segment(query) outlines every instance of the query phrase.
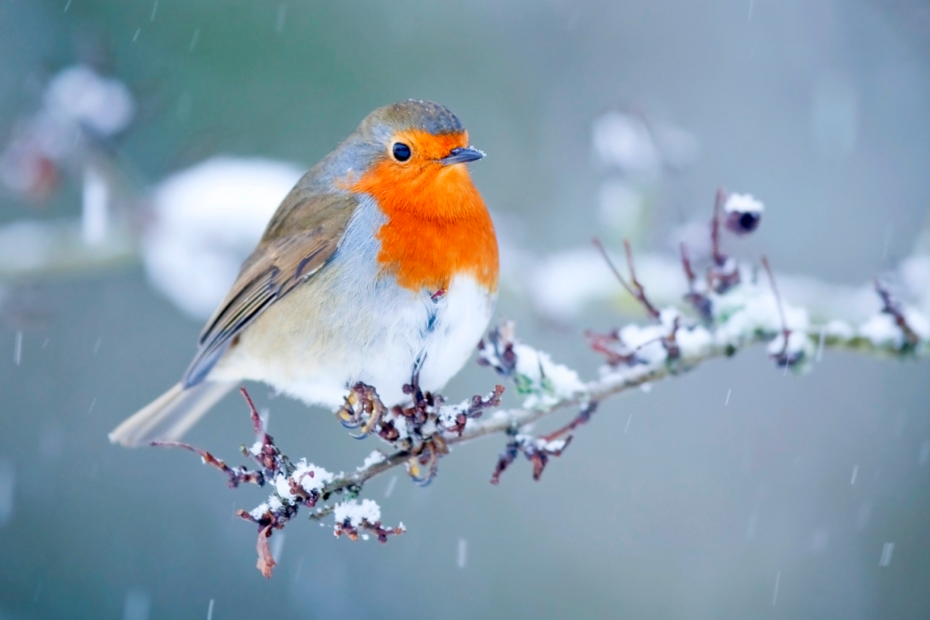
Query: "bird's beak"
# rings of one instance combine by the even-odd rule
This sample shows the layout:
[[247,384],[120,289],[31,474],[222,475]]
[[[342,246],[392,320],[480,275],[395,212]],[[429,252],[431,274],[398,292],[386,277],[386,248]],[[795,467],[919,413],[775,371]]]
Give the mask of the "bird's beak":
[[470,147],[456,147],[451,150],[449,155],[438,160],[443,166],[471,162],[482,159],[485,155],[483,151]]

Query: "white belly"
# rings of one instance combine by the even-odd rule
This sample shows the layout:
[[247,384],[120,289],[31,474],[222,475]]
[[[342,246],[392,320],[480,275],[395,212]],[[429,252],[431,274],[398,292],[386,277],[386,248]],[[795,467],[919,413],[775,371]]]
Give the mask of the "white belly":
[[483,336],[493,312],[495,299],[470,276],[459,276],[451,282],[447,296],[437,304],[437,311],[433,327],[424,340],[424,355],[420,372],[420,384],[423,389],[433,391],[441,389],[464,365],[476,350],[478,342]]
[[467,362],[486,328],[493,311],[494,299],[470,276],[455,277],[443,297],[434,302],[427,291],[416,293],[402,289],[390,281],[383,281],[371,291],[361,291],[353,298],[335,303],[320,294],[340,275],[321,274],[320,282],[309,282],[269,308],[256,322],[244,331],[239,345],[228,353],[210,375],[215,379],[235,380],[248,379],[264,381],[281,391],[311,404],[339,407],[349,387],[360,380],[375,387],[388,406],[408,400],[401,389],[418,369],[421,389],[439,391]]

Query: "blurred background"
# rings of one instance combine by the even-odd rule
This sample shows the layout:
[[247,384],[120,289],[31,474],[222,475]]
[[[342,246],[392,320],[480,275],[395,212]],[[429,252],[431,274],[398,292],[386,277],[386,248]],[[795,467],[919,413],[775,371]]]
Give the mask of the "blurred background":
[[[232,515],[266,497],[254,487],[227,491],[223,477],[184,452],[111,447],[105,433],[177,380],[192,355],[200,327],[289,185],[380,105],[411,97],[439,100],[457,113],[488,157],[472,170],[501,232],[505,281],[497,311],[517,321],[520,336],[591,378],[599,363],[580,337],[585,328],[604,329],[643,317],[607,280],[583,301],[559,305],[545,261],[582,250],[597,233],[614,247],[628,236],[640,252],[661,256],[709,216],[716,186],[753,194],[767,205],[760,232],[727,247],[740,257],[767,254],[777,269],[856,288],[913,254],[927,220],[930,197],[930,8],[920,0],[716,0],[370,2],[132,0],[0,2],[0,394],[0,618],[361,618],[365,617],[924,618],[930,616],[930,377],[926,363],[886,361],[828,352],[809,376],[783,376],[759,348],[607,403],[535,484],[524,460],[505,473],[498,488],[487,484],[504,437],[457,447],[426,490],[390,473],[365,487],[388,523],[405,522],[409,532],[385,545],[334,539],[330,530],[300,520],[286,528],[275,577],[266,582],[255,569],[255,528]],[[251,388],[283,450],[334,470],[354,468],[379,443],[353,441],[328,413]],[[236,395],[226,400],[190,434],[189,441],[235,463],[239,444],[252,441],[246,409]],[[445,390],[453,400],[487,390],[497,379],[472,363]],[[568,280],[594,282],[583,270]]]

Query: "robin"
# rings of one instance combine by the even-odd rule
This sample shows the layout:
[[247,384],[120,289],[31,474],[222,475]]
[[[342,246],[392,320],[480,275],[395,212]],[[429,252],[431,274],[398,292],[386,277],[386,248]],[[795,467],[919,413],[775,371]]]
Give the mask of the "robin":
[[109,433],[112,442],[134,447],[155,440],[177,440],[235,385],[245,380],[262,381],[309,404],[339,408],[349,388],[359,381],[375,386],[387,405],[408,400],[401,387],[415,376],[423,390],[438,391],[466,362],[492,317],[498,283],[498,246],[491,218],[465,164],[481,159],[485,154],[469,146],[468,135],[456,115],[437,103],[409,100],[377,109],[365,118],[353,134],[303,176],[277,209],[254,252],[246,259],[233,286],[201,333],[198,350],[180,382]]

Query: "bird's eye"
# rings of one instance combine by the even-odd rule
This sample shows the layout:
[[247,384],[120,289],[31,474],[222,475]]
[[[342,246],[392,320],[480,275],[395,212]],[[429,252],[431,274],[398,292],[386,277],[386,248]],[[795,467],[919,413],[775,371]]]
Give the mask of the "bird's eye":
[[406,144],[399,142],[393,144],[392,150],[393,156],[397,161],[404,162],[410,159],[411,155],[411,151],[410,147]]

